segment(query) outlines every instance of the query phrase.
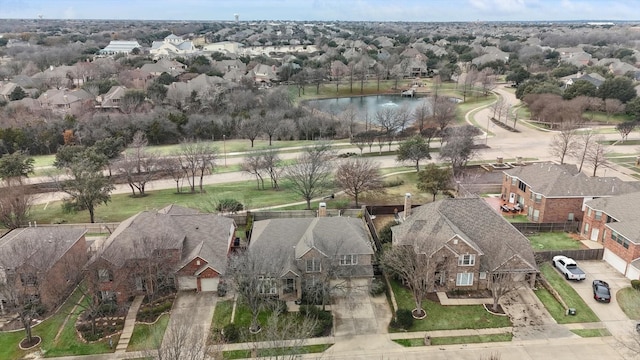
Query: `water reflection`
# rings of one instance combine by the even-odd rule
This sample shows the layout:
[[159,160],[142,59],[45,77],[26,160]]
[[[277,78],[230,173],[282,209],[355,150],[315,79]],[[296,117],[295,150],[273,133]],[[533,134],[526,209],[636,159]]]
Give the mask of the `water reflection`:
[[407,109],[412,115],[416,108],[424,104],[431,112],[430,98],[424,97],[402,97],[398,95],[375,95],[371,96],[366,96],[339,98],[311,100],[305,104],[319,110],[333,115],[337,115],[351,108],[357,113],[356,118],[361,121],[365,121],[365,119],[372,119],[379,110],[384,109]]

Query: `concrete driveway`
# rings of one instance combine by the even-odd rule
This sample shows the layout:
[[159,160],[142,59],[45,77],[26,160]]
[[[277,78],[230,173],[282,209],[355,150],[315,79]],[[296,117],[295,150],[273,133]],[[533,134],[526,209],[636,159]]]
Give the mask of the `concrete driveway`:
[[213,315],[217,301],[217,296],[211,292],[205,292],[197,293],[190,291],[179,291],[172,309],[169,323],[163,339],[163,346],[167,345],[171,346],[185,341],[185,337],[194,338],[188,340],[191,348],[198,348],[204,345],[210,329]]
[[332,309],[335,324],[334,331],[334,336],[339,337],[344,337],[360,335],[379,334],[387,333],[387,327],[391,318],[391,313],[388,304],[384,295],[371,297],[368,292],[369,286],[367,281],[353,280],[350,288],[341,291],[335,295]]

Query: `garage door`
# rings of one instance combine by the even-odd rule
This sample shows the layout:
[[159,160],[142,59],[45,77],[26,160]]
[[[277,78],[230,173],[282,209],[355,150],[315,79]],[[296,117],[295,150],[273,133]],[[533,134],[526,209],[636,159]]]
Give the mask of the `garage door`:
[[193,290],[197,289],[197,280],[195,276],[182,276],[178,277],[178,284],[179,290]]
[[217,288],[219,279],[220,278],[217,277],[213,278],[201,278],[200,280],[201,290],[202,292],[206,292],[217,291]]
[[635,280],[640,279],[640,269],[639,269],[632,265],[629,265],[627,271],[626,277],[632,280]]
[[626,267],[626,261],[621,258],[608,249],[604,250],[603,260],[604,260],[621,273],[625,275]]

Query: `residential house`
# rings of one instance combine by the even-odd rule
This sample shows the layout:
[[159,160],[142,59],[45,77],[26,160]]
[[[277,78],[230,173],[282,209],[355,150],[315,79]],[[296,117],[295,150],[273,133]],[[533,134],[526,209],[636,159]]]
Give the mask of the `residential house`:
[[503,51],[496,47],[493,46],[483,47],[482,52],[483,50],[484,54],[473,59],[472,60],[472,64],[478,66],[488,63],[496,61],[508,62],[509,58],[509,54]]
[[154,76],[159,76],[165,72],[172,76],[177,76],[185,72],[184,64],[180,63],[176,61],[171,61],[163,59],[155,63],[148,63],[143,65],[140,69],[142,71],[150,74]]
[[103,49],[99,50],[98,54],[105,55],[126,54],[130,54],[135,48],[140,49],[143,47],[136,41],[111,40],[109,44]]
[[120,103],[122,99],[126,93],[127,89],[125,86],[112,86],[106,94],[100,95],[95,99],[97,103],[96,108],[120,108]]
[[580,67],[588,66],[592,60],[592,55],[586,52],[580,47],[575,47],[571,48],[557,48],[556,51],[560,53],[560,61],[574,65]]
[[4,83],[4,84],[0,82],[0,99],[8,102],[9,101],[11,100],[11,95],[13,92],[18,86],[18,85],[12,82],[8,82]]
[[224,42],[219,42],[208,44],[203,46],[203,51],[214,52],[230,53],[235,54],[239,53],[241,49],[244,45],[240,43],[231,41],[222,41]]
[[587,73],[578,72],[577,74],[567,76],[560,79],[565,85],[565,88],[573,85],[576,81],[581,80],[589,82],[597,88],[599,88],[605,80],[602,76],[597,73],[591,73],[587,74]]
[[119,75],[119,77],[121,84],[134,89],[146,89],[151,82],[155,76],[141,69],[123,70]]
[[113,299],[121,304],[133,295],[155,293],[163,289],[171,289],[203,291],[216,291],[220,277],[225,274],[228,254],[235,238],[235,223],[232,219],[212,214],[201,213],[195,210],[173,205],[157,211],[144,211],[131,217],[120,224],[91,259],[88,270],[95,282],[91,285],[99,291],[103,300]]
[[84,105],[91,104],[93,103],[94,99],[93,95],[82,89],[74,90],[63,89],[59,90],[55,89],[49,89],[38,98],[43,108],[64,112],[78,111],[82,109]]
[[362,219],[346,217],[324,217],[322,207],[317,218],[294,218],[261,220],[254,223],[248,248],[249,252],[256,252],[267,259],[261,266],[265,279],[269,279],[270,286],[264,289],[265,295],[273,295],[285,300],[296,300],[302,297],[304,289],[312,288],[325,278],[335,281],[339,279],[352,281],[363,280],[369,281],[373,276],[372,260],[374,255],[369,234]]
[[0,280],[7,286],[0,286],[0,306],[3,313],[4,307],[8,302],[14,301],[21,303],[31,301],[39,303],[49,310],[53,310],[63,302],[80,280],[79,275],[87,260],[87,249],[85,237],[86,230],[64,227],[30,227],[13,229],[0,238]]
[[472,290],[487,289],[492,276],[505,273],[510,274],[515,281],[528,281],[529,285],[533,286],[538,271],[530,242],[502,216],[493,209],[481,198],[458,198],[441,200],[413,208],[409,204],[399,218],[404,220],[401,224],[392,227],[392,246],[412,246],[415,252],[430,259],[430,277],[433,281],[430,291]]
[[154,58],[183,56],[192,54],[197,51],[195,46],[192,41],[182,39],[174,34],[170,34],[161,41],[153,41],[149,52]]
[[253,78],[255,83],[270,83],[278,80],[276,72],[275,66],[271,66],[262,64],[258,64],[249,72]]
[[561,165],[553,163],[537,163],[530,165],[517,167],[503,171],[504,175],[502,185],[502,199],[512,204],[518,203],[525,210],[529,221],[541,223],[557,223],[569,221],[580,221],[583,211],[585,202],[600,197],[608,197],[636,191],[640,188],[638,182],[625,182],[615,177],[590,177],[579,171],[576,166],[567,164]]
[[585,203],[582,228],[580,232],[582,238],[602,243],[604,247],[604,254],[603,259],[613,267],[628,278],[632,280],[640,279],[640,213],[638,213],[638,205],[640,201],[640,192],[635,192],[622,195],[595,199]]

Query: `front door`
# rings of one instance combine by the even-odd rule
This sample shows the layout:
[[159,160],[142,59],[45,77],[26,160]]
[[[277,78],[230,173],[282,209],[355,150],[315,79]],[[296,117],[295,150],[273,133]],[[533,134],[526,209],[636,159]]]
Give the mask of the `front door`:
[[594,241],[598,241],[599,233],[599,228],[593,228],[591,232],[590,240]]
[[509,203],[513,204],[514,202],[515,204],[515,198],[516,194],[514,193],[510,193],[509,198]]

